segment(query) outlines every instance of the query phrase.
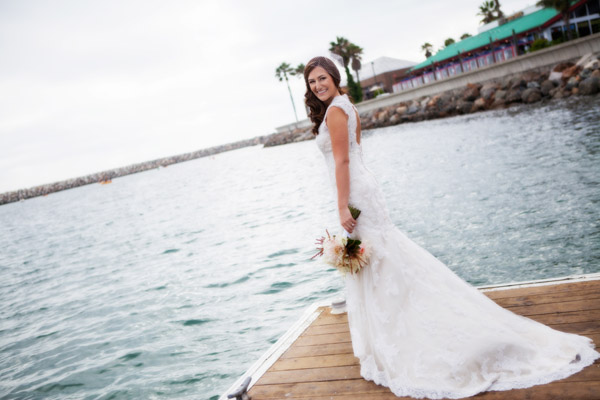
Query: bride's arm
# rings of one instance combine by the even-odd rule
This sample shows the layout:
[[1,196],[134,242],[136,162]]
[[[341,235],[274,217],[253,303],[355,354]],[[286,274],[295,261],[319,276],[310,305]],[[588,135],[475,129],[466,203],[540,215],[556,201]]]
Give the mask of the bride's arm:
[[327,126],[329,130],[332,143],[332,148],[335,165],[335,173],[338,198],[338,208],[341,224],[348,233],[352,233],[356,222],[349,211],[348,206],[350,187],[349,158],[349,144],[347,124],[347,116],[342,110],[336,107],[332,107],[327,116]]

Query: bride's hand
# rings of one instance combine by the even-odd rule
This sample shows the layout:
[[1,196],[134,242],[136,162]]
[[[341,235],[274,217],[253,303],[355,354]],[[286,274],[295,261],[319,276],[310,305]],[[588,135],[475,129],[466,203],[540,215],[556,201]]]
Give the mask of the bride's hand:
[[340,217],[340,222],[342,226],[348,233],[352,233],[355,227],[357,221],[353,218],[348,207],[344,207],[339,211]]

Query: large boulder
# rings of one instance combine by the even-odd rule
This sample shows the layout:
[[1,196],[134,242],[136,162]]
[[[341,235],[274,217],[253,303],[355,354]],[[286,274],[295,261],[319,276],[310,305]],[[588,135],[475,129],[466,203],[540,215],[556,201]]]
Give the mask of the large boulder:
[[565,69],[562,73],[562,77],[563,81],[567,81],[572,77],[576,76],[580,71],[582,69],[579,65],[575,65]]
[[395,109],[395,113],[399,115],[401,115],[405,114],[408,109],[409,108],[405,105],[401,105],[403,106],[400,106]]
[[523,102],[528,103],[533,103],[538,101],[541,100],[542,96],[541,91],[537,88],[526,88],[521,94],[521,98]]
[[412,102],[409,106],[406,112],[406,114],[411,115],[417,113],[419,110],[419,106],[417,102]]
[[593,71],[590,69],[585,68],[579,73],[579,77],[582,79],[585,79],[591,76],[591,75]]
[[437,108],[437,105],[441,96],[440,94],[433,96],[427,104],[426,107],[428,109],[433,109]]
[[548,96],[549,95],[551,90],[555,88],[555,82],[549,79],[544,81],[543,81],[541,85],[540,86],[541,93],[546,96]]
[[526,85],[526,80],[520,75],[514,77],[510,79],[509,88],[510,89],[517,89],[524,88]]
[[548,79],[552,81],[560,81],[562,78],[562,72],[552,71],[551,71],[549,75]]
[[456,106],[455,102],[451,100],[447,103],[444,104],[441,108],[439,113],[440,117],[444,117],[452,115],[454,115],[456,111]]
[[498,85],[495,83],[487,83],[482,86],[479,91],[482,98],[486,100],[487,100],[491,99],[494,94],[494,92],[498,89]]
[[389,115],[389,113],[387,109],[378,113],[377,118],[377,122],[381,124],[385,122],[387,119]]
[[462,99],[466,101],[473,101],[479,97],[480,89],[481,85],[468,83],[467,86],[462,95]]
[[504,100],[506,96],[507,92],[507,91],[500,89],[495,92],[494,99],[497,100]]
[[500,87],[501,89],[506,90],[510,89],[510,88],[512,77],[504,77],[501,82]]
[[573,76],[569,78],[564,88],[569,90],[575,87],[577,87],[579,82],[576,76]]
[[441,94],[437,101],[437,108],[443,110],[448,105],[452,103],[453,99],[453,95],[451,91],[448,91]]
[[563,98],[568,97],[572,94],[571,93],[570,91],[565,89],[566,88],[557,88],[558,90],[553,94],[553,98],[555,99],[559,99]]
[[574,66],[574,64],[570,62],[563,62],[554,66],[552,70],[554,72],[561,72],[561,73],[568,68]]
[[463,100],[465,99],[459,99],[456,104],[456,111],[457,111],[461,114],[463,114],[470,113],[472,108],[473,108],[473,101]]
[[517,102],[521,101],[521,96],[522,90],[518,87],[511,89],[507,92],[505,99],[506,102],[509,103]]
[[600,90],[600,79],[596,77],[589,77],[578,83],[579,94],[586,95],[592,95],[598,93]]
[[580,58],[575,65],[578,66],[582,67],[582,68],[590,62],[596,59],[596,58],[592,53],[588,53],[584,55],[580,57]]
[[495,109],[504,108],[506,105],[506,103],[504,99],[495,98],[493,102],[490,107],[491,109]]
[[522,73],[521,76],[526,82],[530,82],[539,80],[541,77],[541,73],[538,71],[526,71]]
[[593,71],[596,70],[600,69],[600,61],[597,59],[593,59],[595,60],[592,60],[583,67],[584,69],[588,69]]
[[485,109],[486,107],[486,99],[485,99],[482,97],[480,97],[473,102],[473,106],[471,110],[471,112],[479,111]]

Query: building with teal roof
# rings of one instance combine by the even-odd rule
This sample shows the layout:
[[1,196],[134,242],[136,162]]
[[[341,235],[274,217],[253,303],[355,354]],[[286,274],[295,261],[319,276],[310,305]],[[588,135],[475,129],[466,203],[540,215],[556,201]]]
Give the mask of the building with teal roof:
[[[416,87],[430,82],[504,61],[528,52],[533,41],[537,39],[543,38],[549,41],[562,39],[567,28],[561,14],[553,8],[543,8],[532,6],[506,18],[502,23],[495,21],[482,27],[477,35],[469,37],[447,46],[425,60],[407,70],[405,76],[401,77],[393,87],[394,92]],[[581,37],[600,32],[600,0],[576,0],[571,2],[570,29],[575,36]]]

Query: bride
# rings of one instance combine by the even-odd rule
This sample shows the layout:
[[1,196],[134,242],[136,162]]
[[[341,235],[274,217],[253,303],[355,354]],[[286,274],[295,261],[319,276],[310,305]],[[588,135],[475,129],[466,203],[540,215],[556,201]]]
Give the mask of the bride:
[[[366,167],[362,158],[361,136],[358,112],[340,86],[340,74],[334,63],[326,57],[315,57],[309,61],[304,70],[306,88],[305,101],[309,109],[317,144],[324,156],[337,201],[341,226],[354,237],[369,241],[372,247],[371,263],[356,275],[346,274],[345,279],[349,326],[354,354],[359,358],[361,375],[366,379],[388,387],[396,395],[432,399],[469,397],[483,391],[523,388],[546,383],[572,375],[600,358],[590,338],[554,330],[547,326],[504,309],[458,276],[444,264],[394,226],[389,216],[382,191],[375,177]],[[347,205],[351,205],[363,211],[356,221],[352,216]]]

